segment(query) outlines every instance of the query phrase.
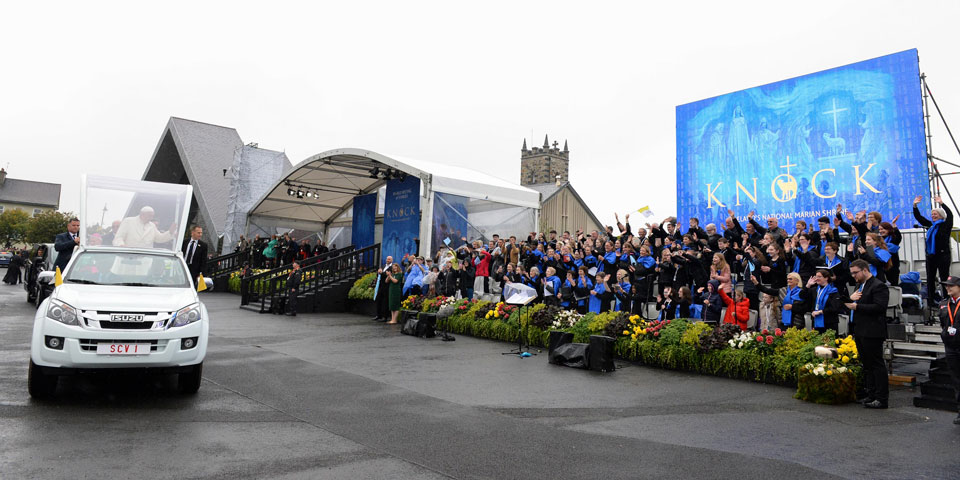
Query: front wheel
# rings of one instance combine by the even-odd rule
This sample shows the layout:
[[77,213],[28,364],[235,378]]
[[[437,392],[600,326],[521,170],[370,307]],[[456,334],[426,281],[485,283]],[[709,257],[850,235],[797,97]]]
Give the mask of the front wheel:
[[58,377],[54,375],[48,375],[42,372],[42,369],[31,360],[29,364],[28,377],[28,390],[31,397],[39,399],[51,398],[55,393],[58,381]]
[[192,394],[198,392],[202,378],[202,363],[201,363],[194,366],[190,371],[178,374],[178,392],[186,394]]

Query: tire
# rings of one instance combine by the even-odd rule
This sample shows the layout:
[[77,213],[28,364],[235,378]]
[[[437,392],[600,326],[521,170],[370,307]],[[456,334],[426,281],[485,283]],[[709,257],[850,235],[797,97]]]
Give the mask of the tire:
[[202,379],[202,363],[196,365],[188,372],[178,374],[178,392],[185,394],[194,394],[199,390]]
[[54,375],[48,375],[43,373],[41,368],[31,360],[29,365],[28,376],[28,390],[31,397],[38,399],[44,399],[51,398],[55,393],[58,381],[58,377]]

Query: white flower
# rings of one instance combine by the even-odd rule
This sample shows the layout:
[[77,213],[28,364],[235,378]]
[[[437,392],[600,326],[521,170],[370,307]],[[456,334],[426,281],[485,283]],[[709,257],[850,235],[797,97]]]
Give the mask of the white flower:
[[742,348],[744,345],[744,344],[742,341],[738,343],[738,348]]

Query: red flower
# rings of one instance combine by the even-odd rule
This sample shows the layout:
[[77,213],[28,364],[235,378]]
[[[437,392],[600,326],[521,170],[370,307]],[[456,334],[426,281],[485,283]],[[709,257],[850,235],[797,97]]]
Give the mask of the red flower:
[[763,342],[764,340],[763,336],[759,335],[756,337],[756,341],[759,342]]
[[505,320],[510,318],[508,317],[511,315],[507,314],[503,316]]
[[777,328],[775,331],[775,335],[778,336],[782,336],[783,332],[782,331],[780,328]]
[[660,331],[659,333],[659,331],[655,331],[654,334],[654,336],[659,336]]
[[763,329],[761,333],[764,335],[768,335],[769,331],[768,329]]
[[665,323],[668,324],[670,323],[670,320],[666,320]]
[[766,342],[768,345],[772,345],[774,341],[774,337],[772,336],[767,336],[766,338]]

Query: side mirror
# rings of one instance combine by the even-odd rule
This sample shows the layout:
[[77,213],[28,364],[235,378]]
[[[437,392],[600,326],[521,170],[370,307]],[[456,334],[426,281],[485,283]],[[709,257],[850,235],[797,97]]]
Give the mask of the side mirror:
[[54,282],[55,276],[55,271],[42,271],[38,274],[37,281],[40,283],[46,284],[50,284]]

